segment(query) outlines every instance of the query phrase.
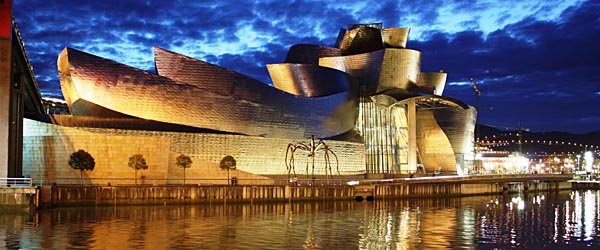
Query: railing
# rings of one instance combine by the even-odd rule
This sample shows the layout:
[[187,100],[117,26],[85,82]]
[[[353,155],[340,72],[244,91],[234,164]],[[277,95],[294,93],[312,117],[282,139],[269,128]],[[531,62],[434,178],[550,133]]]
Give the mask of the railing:
[[32,178],[0,178],[0,187],[32,187],[33,185],[33,183]]
[[342,177],[340,178],[228,178],[186,178],[184,183],[184,178],[136,178],[101,178],[36,178],[32,185],[41,186],[115,186],[136,185],[145,186],[184,185],[214,185],[218,186],[229,185],[252,185],[299,186],[330,186],[349,185],[348,181],[363,180],[365,178],[356,178]]

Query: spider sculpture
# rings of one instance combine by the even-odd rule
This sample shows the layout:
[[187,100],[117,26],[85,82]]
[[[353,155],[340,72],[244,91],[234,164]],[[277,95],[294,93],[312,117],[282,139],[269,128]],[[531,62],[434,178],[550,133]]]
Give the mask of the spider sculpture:
[[323,142],[323,140],[319,140],[317,144],[315,141],[314,136],[311,136],[311,139],[308,145],[301,142],[294,144],[290,143],[287,148],[286,155],[286,165],[288,172],[288,178],[293,172],[294,178],[296,175],[294,164],[294,156],[297,151],[299,151],[302,153],[307,154],[308,158],[306,162],[306,174],[308,177],[309,164],[309,160],[312,165],[312,177],[314,180],[315,157],[318,152],[324,152],[325,170],[326,178],[333,175],[330,160],[329,154],[331,154],[335,157],[336,165],[336,171],[339,176],[339,171],[338,167],[339,163],[337,157],[335,153],[329,149],[328,145]]

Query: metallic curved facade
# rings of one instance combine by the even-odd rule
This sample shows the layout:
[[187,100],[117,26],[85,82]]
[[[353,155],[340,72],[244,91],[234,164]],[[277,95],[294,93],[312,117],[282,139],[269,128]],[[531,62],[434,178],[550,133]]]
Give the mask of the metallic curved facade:
[[310,98],[292,95],[231,71],[228,79],[226,69],[213,74],[206,74],[215,66],[171,52],[172,61],[181,63],[171,64],[167,71],[157,63],[157,72],[175,79],[156,75],[73,49],[67,48],[59,55],[58,65],[62,88],[72,113],[78,115],[77,101],[81,99],[107,109],[133,117],[221,131],[268,137],[306,138],[312,135],[322,138],[338,135],[350,130],[354,127],[356,116],[353,112],[357,105],[357,94],[349,90],[322,97]]
[[381,29],[371,27],[367,26],[356,26],[358,27],[345,31],[341,40],[340,47],[342,55],[352,55],[371,52],[383,49],[384,48],[383,41],[381,33]]
[[390,48],[368,53],[347,56],[333,57],[327,57],[319,59],[319,65],[336,69],[347,73],[357,78],[360,84],[378,92],[384,91],[390,89],[407,89],[412,85],[417,83],[420,71],[420,59],[421,53],[415,50]]
[[381,68],[380,77],[378,83],[377,92],[378,92],[390,89],[408,89],[411,84],[415,84],[417,82],[420,71],[420,62],[421,54],[419,51],[407,49],[398,49],[392,48],[390,49],[385,49],[385,52]]
[[407,40],[408,42],[408,37],[410,30],[410,28],[385,28],[382,32],[383,42],[384,40],[384,46],[387,48],[406,48]]
[[[385,94],[379,94],[360,99],[358,126],[365,140],[366,162],[368,172],[407,173],[416,172],[418,168],[410,163],[411,153],[424,167],[429,172],[440,168],[446,173],[460,173],[471,155],[474,126],[475,109],[456,99],[439,96],[417,96],[401,99]],[[411,137],[411,130],[415,133]],[[412,140],[414,147],[410,146]]]
[[360,54],[347,56],[329,57],[320,58],[319,63],[320,66],[336,69],[344,72],[356,78],[361,86],[366,86],[370,89],[376,89],[380,77],[381,65],[385,52],[384,50],[381,50],[373,52]]
[[[253,145],[265,137],[279,140],[282,145],[313,136],[336,141],[340,144],[364,145],[364,153],[351,159],[365,159],[360,163],[345,163],[354,166],[364,166],[364,173],[412,174],[420,162],[428,172],[441,167],[444,172],[460,173],[472,156],[476,112],[473,108],[456,99],[442,96],[447,76],[444,72],[421,72],[421,52],[406,48],[409,28],[383,28],[381,23],[353,24],[341,30],[335,47],[305,44],[298,44],[290,47],[284,63],[266,65],[274,87],[228,69],[159,48],[154,48],[157,75],[66,47],[59,56],[58,65],[63,94],[73,114],[91,116],[106,119],[146,120],[148,126],[157,124],[173,126],[184,131],[222,135],[234,141],[243,141],[252,136]],[[260,163],[250,156],[233,155],[241,161]],[[276,162],[276,156],[271,155],[268,162]]]
[[289,63],[310,64],[319,65],[319,58],[328,57],[341,56],[341,50],[338,48],[308,44],[298,44],[290,47],[284,63]]
[[328,68],[310,64],[269,64],[267,67],[275,88],[279,89],[288,93],[299,96],[312,97],[326,96],[345,91],[349,91],[352,87],[357,93],[358,87],[354,79],[349,79],[348,75],[340,71]]
[[473,143],[475,140],[475,133],[474,135],[477,114],[477,110],[473,107],[469,107],[468,109],[440,109],[434,110],[434,117],[448,139],[452,147],[456,162],[458,166],[472,165],[469,159],[473,158]]
[[420,72],[418,80],[416,85],[421,93],[424,93],[438,95],[442,95],[445,85],[447,77],[447,74],[443,72]]

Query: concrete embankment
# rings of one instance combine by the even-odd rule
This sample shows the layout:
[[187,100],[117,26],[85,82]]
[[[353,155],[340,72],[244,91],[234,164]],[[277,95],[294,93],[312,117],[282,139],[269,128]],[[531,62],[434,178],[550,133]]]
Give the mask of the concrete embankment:
[[31,208],[35,208],[37,205],[37,189],[34,187],[22,187],[12,188],[0,188],[0,210],[27,210]]
[[364,185],[310,186],[199,186],[192,185],[184,186],[92,186],[86,187],[70,186],[44,186],[39,189],[39,203],[41,208],[82,205],[125,205],[148,204],[190,204],[213,203],[250,202],[293,201],[328,200],[361,200],[422,197],[443,197],[505,193],[526,191],[530,192],[539,191],[554,191],[562,189],[572,189],[569,182],[539,182],[526,184],[517,182],[507,183],[446,183],[442,182],[432,183],[407,183],[377,183]]
[[41,187],[40,194],[44,201],[40,202],[41,208],[81,205],[125,205],[148,204],[185,204],[208,203],[247,202],[319,200],[328,199],[354,199],[355,188],[351,186],[319,186],[315,187],[307,186],[296,187],[288,186],[201,186],[188,185],[184,186],[124,186],[84,187],[49,186]]
[[564,190],[572,188],[571,183],[565,182],[535,182],[531,183],[525,182],[506,182],[502,183],[414,183],[403,185],[376,185],[374,189],[374,197],[379,198],[401,198],[424,197],[439,197],[477,195],[525,192],[552,191]]
[[600,188],[600,180],[574,180],[569,182],[573,185],[573,189],[583,189],[590,190],[588,189],[595,190],[599,190]]
[[459,177],[455,176],[366,180],[357,181],[357,185],[349,185],[338,183],[334,185],[312,185],[301,184],[297,186],[273,185],[127,185],[105,186],[50,186],[9,188],[0,188],[0,201],[3,208],[15,208],[19,209],[36,208],[48,208],[66,206],[95,205],[177,204],[225,203],[240,202],[266,202],[289,201],[334,200],[360,200],[429,197],[454,197],[470,195],[480,195],[521,192],[554,191],[573,188],[569,175],[507,175],[503,176],[477,176]]

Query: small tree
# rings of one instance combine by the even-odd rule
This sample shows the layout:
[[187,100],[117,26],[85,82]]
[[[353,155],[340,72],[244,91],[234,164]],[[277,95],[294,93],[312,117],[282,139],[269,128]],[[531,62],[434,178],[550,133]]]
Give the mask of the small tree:
[[85,170],[91,171],[94,169],[95,165],[95,161],[93,157],[87,152],[81,149],[78,150],[70,155],[70,158],[68,163],[70,167],[76,170],[80,170],[80,180],[82,187],[83,185],[82,175]]
[[227,171],[227,181],[229,184],[229,170],[232,169],[236,170],[236,161],[233,157],[228,155],[223,158],[220,163],[220,168],[222,169],[226,169]]
[[135,154],[130,157],[129,158],[128,166],[134,169],[135,171],[135,185],[137,185],[137,171],[139,170],[143,170],[148,169],[148,166],[145,159],[142,154]]
[[180,154],[176,159],[176,166],[183,168],[183,184],[185,184],[185,169],[191,167],[192,161],[190,157],[186,155],[182,154]]

